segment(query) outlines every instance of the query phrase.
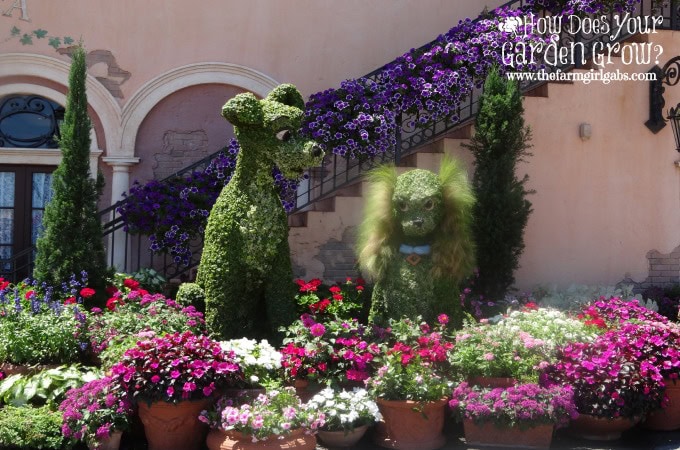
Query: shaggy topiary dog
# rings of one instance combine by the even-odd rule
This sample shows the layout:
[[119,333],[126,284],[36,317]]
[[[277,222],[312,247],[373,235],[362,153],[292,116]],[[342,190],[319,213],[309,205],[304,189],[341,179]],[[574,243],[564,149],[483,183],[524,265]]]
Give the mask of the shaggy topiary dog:
[[323,151],[314,142],[297,135],[304,112],[304,102],[298,90],[293,85],[279,85],[264,100],[259,100],[251,93],[239,94],[224,105],[221,113],[233,126],[241,148],[232,179],[222,191],[211,211],[205,233],[205,242],[196,282],[205,292],[206,321],[210,330],[221,338],[266,336],[280,326],[290,324],[296,317],[295,292],[289,250],[287,217],[272,180],[273,165],[277,165],[285,177],[294,178],[300,176],[305,168],[322,163]]
[[445,158],[442,162],[439,175],[426,170],[416,169],[398,176],[395,168],[386,166],[376,169],[369,176],[371,187],[367,200],[365,218],[360,228],[358,241],[359,261],[362,271],[375,281],[369,321],[385,326],[390,318],[399,319],[404,316],[414,318],[419,315],[429,322],[434,321],[440,313],[447,313],[456,327],[462,325],[462,310],[459,297],[458,284],[474,269],[474,247],[470,230],[471,214],[474,198],[465,174],[455,161]]

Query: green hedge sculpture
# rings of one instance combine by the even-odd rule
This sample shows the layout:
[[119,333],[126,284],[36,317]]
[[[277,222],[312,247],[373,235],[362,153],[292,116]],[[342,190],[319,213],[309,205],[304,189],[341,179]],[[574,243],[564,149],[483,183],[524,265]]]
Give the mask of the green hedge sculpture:
[[324,152],[314,141],[301,137],[298,133],[304,113],[304,103],[301,95],[294,85],[283,84],[277,87],[263,100],[259,100],[251,93],[239,94],[223,106],[222,115],[232,124],[241,148],[233,177],[221,193],[211,211],[205,233],[205,242],[196,282],[205,292],[206,321],[210,331],[222,339],[242,337],[270,336],[281,326],[290,324],[296,317],[295,293],[289,249],[287,217],[272,180],[272,170],[275,164],[287,178],[299,177],[305,168],[321,164]]
[[359,262],[363,273],[371,277],[375,283],[371,301],[369,321],[383,326],[387,325],[389,319],[413,318],[419,316],[431,323],[442,313],[448,314],[454,327],[462,326],[462,313],[458,285],[474,269],[474,246],[471,234],[471,209],[474,203],[474,198],[465,173],[455,161],[445,158],[442,162],[439,175],[426,170],[416,169],[398,176],[395,168],[388,166],[380,167],[369,174],[370,189],[365,208],[365,218],[360,227],[358,240]]

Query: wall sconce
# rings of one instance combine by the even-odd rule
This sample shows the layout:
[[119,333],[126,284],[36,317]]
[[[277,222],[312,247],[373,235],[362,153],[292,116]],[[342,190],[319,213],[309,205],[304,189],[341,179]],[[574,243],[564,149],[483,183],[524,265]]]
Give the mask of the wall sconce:
[[676,144],[676,150],[680,153],[680,103],[674,108],[669,109],[668,116],[664,118],[662,111],[665,105],[665,100],[663,96],[665,89],[664,85],[673,86],[677,85],[680,81],[680,56],[676,56],[670,60],[661,68],[657,65],[648,71],[648,73],[654,73],[656,79],[650,81],[650,117],[644,124],[655,134],[665,127],[667,119],[671,123]]
[[674,108],[670,108],[667,118],[670,122],[672,127],[676,145],[676,150],[680,153],[680,103]]
[[592,129],[591,124],[587,123],[581,123],[579,126],[579,136],[581,140],[586,141],[590,139],[592,135]]

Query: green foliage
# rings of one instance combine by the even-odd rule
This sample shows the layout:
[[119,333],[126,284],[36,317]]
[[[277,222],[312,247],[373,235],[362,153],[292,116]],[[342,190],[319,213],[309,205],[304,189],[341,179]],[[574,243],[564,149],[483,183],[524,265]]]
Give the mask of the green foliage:
[[167,282],[166,278],[153,269],[144,267],[146,268],[141,268],[137,271],[131,274],[131,277],[140,283],[141,287],[152,293],[162,293]]
[[45,405],[56,408],[63,399],[68,389],[79,387],[88,382],[103,376],[100,370],[92,368],[87,368],[77,365],[71,365],[45,370],[29,376],[16,374],[8,377],[0,382],[0,404],[19,406],[32,405],[36,406]]
[[44,230],[38,240],[34,274],[35,278],[53,285],[69,278],[72,274],[84,271],[88,273],[91,286],[99,288],[104,286],[106,275],[105,252],[102,239],[102,231],[97,210],[97,200],[103,188],[103,178],[100,173],[97,181],[91,179],[89,167],[91,121],[87,111],[85,50],[81,46],[74,52],[69,79],[69,91],[67,96],[65,117],[59,142],[63,157],[62,161],[53,174],[52,183],[53,197],[46,207],[43,220]]
[[31,450],[36,449],[53,449],[58,450],[72,447],[61,433],[62,417],[61,412],[53,411],[47,406],[37,408],[31,407],[19,407],[5,406],[0,412],[0,448],[14,448]]
[[[465,173],[456,162],[445,158],[442,162],[439,175],[417,168],[398,177],[394,168],[380,167],[369,175],[371,186],[365,209],[365,217],[360,227],[358,244],[360,269],[375,280],[369,320],[385,326],[389,318],[414,317],[420,314],[428,322],[434,321],[438,314],[447,313],[456,327],[462,325],[462,314],[458,297],[458,283],[471,272],[474,266],[474,248],[471,237],[470,224],[471,210],[474,200]],[[412,253],[403,246],[418,246],[426,249],[414,265],[407,259]]]
[[298,178],[306,167],[320,163],[324,153],[313,142],[298,135],[303,115],[301,95],[293,85],[280,85],[263,100],[258,100],[252,93],[240,94],[226,103],[222,111],[223,116],[232,123],[241,147],[232,179],[222,191],[211,211],[205,233],[205,242],[196,282],[205,291],[206,321],[211,332],[224,339],[243,337],[270,337],[280,326],[290,324],[295,318],[294,291],[288,241],[287,217],[271,178],[272,169],[275,164],[287,178]]
[[188,305],[192,305],[200,311],[205,311],[205,293],[199,285],[195,283],[182,283],[179,287],[178,291],[176,295],[176,300],[179,304],[187,306]]
[[479,278],[476,282],[477,293],[491,299],[502,299],[514,282],[514,272],[519,266],[519,260],[524,248],[523,234],[533,207],[526,197],[533,192],[525,188],[529,177],[517,178],[516,173],[518,163],[531,154],[526,151],[530,148],[531,131],[524,125],[522,98],[517,84],[507,80],[494,69],[487,78],[479,112],[475,124],[475,134],[466,146],[475,156],[475,170],[473,185],[477,201],[474,210],[473,232],[477,251],[477,264],[479,271]]
[[16,364],[45,364],[75,362],[79,361],[83,354],[81,346],[82,342],[82,313],[76,312],[73,306],[65,306],[61,312],[55,312],[43,305],[40,312],[34,313],[25,309],[18,313],[11,309],[0,318],[0,360]]
[[114,365],[120,361],[126,350],[135,347],[137,343],[141,338],[137,333],[132,335],[122,336],[117,336],[110,340],[107,346],[98,356],[102,369],[106,370],[110,370]]

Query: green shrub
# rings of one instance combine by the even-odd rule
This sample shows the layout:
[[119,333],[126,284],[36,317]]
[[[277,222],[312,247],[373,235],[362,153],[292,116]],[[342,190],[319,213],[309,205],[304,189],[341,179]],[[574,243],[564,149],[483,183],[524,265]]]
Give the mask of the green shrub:
[[37,242],[37,253],[35,263],[34,278],[54,286],[76,273],[87,271],[92,286],[96,288],[103,287],[107,273],[106,260],[102,237],[102,231],[97,204],[104,185],[102,174],[98,174],[96,182],[91,176],[90,171],[91,121],[88,115],[88,104],[86,90],[87,67],[85,50],[78,46],[72,56],[72,63],[69,78],[69,88],[66,103],[64,122],[61,127],[61,137],[59,143],[63,158],[52,178],[52,198],[45,208],[43,223],[44,229]]
[[200,311],[205,311],[205,292],[197,283],[182,283],[179,287],[176,297],[176,301],[180,304],[185,306],[192,305]]
[[526,151],[530,148],[531,130],[524,125],[522,97],[517,83],[509,81],[494,69],[487,77],[480,103],[480,110],[475,122],[475,133],[467,147],[475,158],[475,169],[473,185],[477,201],[474,208],[473,232],[476,246],[479,277],[476,281],[475,290],[486,299],[501,301],[514,282],[514,272],[519,266],[519,260],[525,246],[523,236],[533,206],[526,198],[532,191],[527,189],[528,175],[518,178],[516,174],[518,163],[531,154]]
[[61,433],[62,415],[60,411],[51,411],[48,406],[38,407],[18,407],[6,406],[0,410],[0,448],[4,447],[23,449],[61,449],[70,448],[70,445]]

